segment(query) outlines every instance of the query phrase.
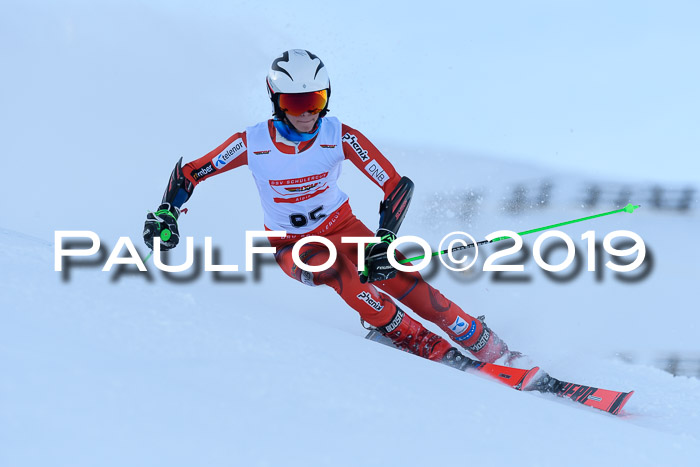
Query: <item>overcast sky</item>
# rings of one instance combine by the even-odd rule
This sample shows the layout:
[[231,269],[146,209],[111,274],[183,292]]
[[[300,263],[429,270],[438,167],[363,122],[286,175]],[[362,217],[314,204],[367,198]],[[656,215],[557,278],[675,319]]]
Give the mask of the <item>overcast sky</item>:
[[213,148],[232,133],[271,116],[263,78],[272,59],[286,48],[305,48],[320,56],[328,66],[332,84],[331,113],[380,143],[442,147],[620,178],[697,183],[700,179],[699,2],[647,1],[349,2],[297,1],[293,2],[77,1],[8,1],[0,18],[0,44],[3,72],[0,76],[0,124],[3,158],[17,178],[41,171],[57,179],[91,175],[91,171],[122,162],[147,171],[181,155],[190,160]]

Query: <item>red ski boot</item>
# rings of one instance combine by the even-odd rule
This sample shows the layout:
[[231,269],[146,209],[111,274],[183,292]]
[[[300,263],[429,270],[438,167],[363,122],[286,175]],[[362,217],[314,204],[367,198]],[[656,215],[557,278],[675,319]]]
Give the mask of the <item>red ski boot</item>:
[[445,356],[452,347],[446,340],[423,327],[423,325],[409,316],[404,311],[397,307],[397,311],[392,320],[385,326],[378,328],[379,332],[392,340],[395,346],[410,353],[435,361],[442,361]]
[[511,352],[508,348],[507,344],[503,341],[485,324],[484,320],[485,316],[481,315],[475,320],[476,328],[472,338],[459,343],[479,360],[488,363],[493,363],[503,357],[502,362],[505,366],[509,366],[512,361],[522,356],[521,352]]

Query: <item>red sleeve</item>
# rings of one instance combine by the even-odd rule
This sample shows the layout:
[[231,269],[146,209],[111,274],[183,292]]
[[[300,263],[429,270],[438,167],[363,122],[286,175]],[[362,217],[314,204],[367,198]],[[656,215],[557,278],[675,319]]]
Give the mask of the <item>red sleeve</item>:
[[399,181],[400,177],[394,167],[384,155],[360,132],[344,124],[343,123],[342,128],[343,135],[342,139],[345,158],[349,160],[365,175],[384,191],[384,198],[393,191]]
[[195,186],[201,182],[213,176],[247,164],[247,140],[245,132],[240,132],[233,135],[219,146],[205,155],[197,159],[186,164],[182,169],[185,176]]

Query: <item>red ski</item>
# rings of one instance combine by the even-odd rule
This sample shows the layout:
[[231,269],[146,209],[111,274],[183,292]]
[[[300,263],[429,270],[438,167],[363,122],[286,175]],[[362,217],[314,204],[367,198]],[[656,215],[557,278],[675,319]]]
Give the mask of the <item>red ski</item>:
[[[550,393],[560,397],[567,398],[584,405],[617,415],[635,391],[623,392],[604,389],[562,381],[552,377],[538,367],[527,369],[520,369],[482,362],[465,357],[458,369],[470,372],[484,374],[517,390],[524,391],[538,391],[544,393]],[[365,338],[396,348],[390,339],[375,330],[371,330]]]
[[631,397],[634,391],[626,392],[622,392],[604,389],[558,380],[545,373],[542,378],[538,377],[530,387],[524,390],[536,390],[547,393],[552,393],[560,397],[568,398],[579,403],[617,415]]

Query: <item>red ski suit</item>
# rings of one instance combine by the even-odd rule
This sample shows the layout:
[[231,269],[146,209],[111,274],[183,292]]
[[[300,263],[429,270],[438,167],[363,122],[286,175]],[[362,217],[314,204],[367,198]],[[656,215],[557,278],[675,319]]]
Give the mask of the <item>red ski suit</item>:
[[[299,234],[289,234],[283,238],[271,238],[270,243],[277,251],[275,256],[278,264],[287,275],[305,284],[314,286],[323,284],[332,287],[350,307],[356,310],[364,321],[376,327],[386,326],[397,313],[397,307],[390,295],[423,318],[435,323],[456,342],[475,353],[480,350],[481,340],[489,339],[481,321],[472,317],[426,282],[418,272],[410,273],[399,271],[395,278],[383,282],[361,283],[358,276],[357,263],[358,253],[356,244],[341,243],[341,237],[373,237],[374,233],[354,216],[347,200],[338,209],[324,217],[323,221],[312,230]],[[345,159],[350,161],[374,183],[384,190],[384,199],[396,186],[400,177],[391,163],[362,133],[342,123],[342,149]],[[183,168],[184,175],[194,186],[211,177],[249,163],[247,132],[241,132],[233,135],[217,148],[198,159],[188,163]],[[293,263],[291,251],[295,241],[309,235],[323,236],[333,242],[338,253],[335,263],[325,271],[312,273],[303,271]],[[281,137],[270,119],[267,123],[270,139],[277,149],[290,157],[302,154],[316,143],[316,138],[309,141],[294,143]],[[323,265],[329,257],[328,249],[319,243],[309,243],[302,247],[299,258],[308,265]],[[383,170],[385,178],[378,180],[367,167],[372,163],[378,164]],[[229,158],[223,167],[218,168],[216,163],[223,155]],[[270,151],[260,151],[255,154],[266,153]]]

